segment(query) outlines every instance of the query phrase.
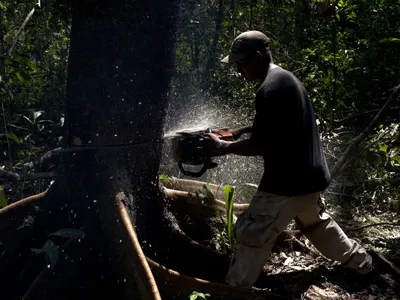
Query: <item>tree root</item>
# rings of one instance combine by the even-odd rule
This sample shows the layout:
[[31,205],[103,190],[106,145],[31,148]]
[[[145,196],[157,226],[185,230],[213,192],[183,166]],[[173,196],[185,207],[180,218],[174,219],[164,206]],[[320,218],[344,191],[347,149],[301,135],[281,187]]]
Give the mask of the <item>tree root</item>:
[[[170,178],[172,179],[164,180],[160,180],[160,183],[165,187],[169,189],[189,192],[194,193],[197,191],[200,192],[200,191],[204,191],[204,185],[207,185],[207,183],[205,182],[194,180],[183,179],[177,178]],[[224,190],[222,185],[210,184],[208,184],[210,190],[213,194],[214,194],[215,198],[223,199],[224,197]]]
[[[43,207],[47,205],[49,197],[49,193],[48,191],[25,198],[0,209],[0,245],[6,248],[14,248],[23,243],[27,242],[32,239],[32,233],[34,230],[33,225],[35,221],[43,211]],[[46,217],[43,221],[51,223]],[[46,234],[44,231],[42,234]]]
[[[102,257],[109,257],[113,259],[114,263],[110,266],[120,283],[118,294],[123,295],[121,299],[141,298],[157,300],[161,299],[153,276],[138,241],[130,220],[128,213],[121,201],[125,197],[122,193],[117,195],[114,203],[107,201],[108,210],[100,209],[99,212],[109,213],[110,220],[105,224],[112,225],[105,230],[105,243],[99,247],[106,246],[110,252]],[[35,206],[48,204],[46,199],[51,199],[57,190],[50,195],[46,192],[26,198],[0,210],[0,245],[9,251],[14,248],[19,253],[20,249],[32,248],[31,239],[36,240],[35,243],[42,242],[49,231],[50,222],[28,224],[27,228],[18,229],[18,225],[23,222],[25,217],[36,211]],[[78,274],[97,267],[102,268],[105,267],[91,261],[85,268],[79,262],[83,253],[74,251],[76,258],[74,266],[60,261],[60,267],[56,267],[56,273],[43,269],[28,289],[24,299],[37,299],[38,295],[54,296],[54,288],[47,289],[43,287],[49,284],[62,289],[64,277],[69,280],[73,279]],[[90,229],[87,233],[92,236],[91,245],[86,244],[84,252],[95,247],[97,233],[95,234]],[[112,279],[110,285],[115,285],[116,280]],[[100,219],[104,220],[108,217],[99,215]],[[71,287],[76,285],[73,280],[70,283]],[[65,291],[66,295],[70,295],[70,291]],[[78,248],[82,250],[82,242]],[[27,255],[18,259],[26,259]],[[101,280],[96,277],[95,282]],[[103,248],[98,248],[101,253]],[[122,283],[125,278],[127,283]],[[92,230],[98,230],[96,226]],[[116,266],[114,259],[118,261]],[[94,261],[93,257],[88,259]],[[106,270],[105,274],[110,273]]]
[[[175,190],[167,188],[164,188],[164,192],[167,198],[172,201],[186,202],[190,204],[196,205],[200,208],[203,206],[220,209],[219,210],[225,214],[226,211],[224,202],[216,199],[212,199],[203,195],[190,194],[191,192]],[[233,212],[236,216],[242,213],[248,208],[248,204],[233,204]]]
[[265,298],[251,291],[226,285],[208,281],[197,278],[184,275],[163,266],[148,258],[146,258],[152,271],[161,290],[161,294],[167,299],[188,299],[189,295],[194,291],[209,293],[212,297],[212,299],[252,299],[263,300]]
[[207,247],[195,241],[188,236],[179,228],[178,224],[173,224],[170,243],[174,246],[175,251],[169,255],[169,259],[165,263],[166,266],[172,269],[176,270],[189,276],[193,276],[218,282],[223,283],[224,279],[229,267],[229,255]]
[[129,251],[129,259],[132,263],[132,268],[137,283],[140,290],[145,299],[162,300],[158,290],[157,285],[154,278],[138,240],[137,236],[133,227],[128,213],[122,201],[125,197],[124,193],[119,193],[116,198],[118,209],[121,215],[122,223],[126,230],[126,234],[129,241],[127,242],[133,245],[132,250],[134,251]]
[[28,197],[11,204],[1,209],[0,210],[0,229],[5,226],[9,226],[11,221],[20,220],[27,216],[30,212],[35,211],[34,206],[39,204],[39,203],[43,202],[48,192],[46,191],[39,194]]

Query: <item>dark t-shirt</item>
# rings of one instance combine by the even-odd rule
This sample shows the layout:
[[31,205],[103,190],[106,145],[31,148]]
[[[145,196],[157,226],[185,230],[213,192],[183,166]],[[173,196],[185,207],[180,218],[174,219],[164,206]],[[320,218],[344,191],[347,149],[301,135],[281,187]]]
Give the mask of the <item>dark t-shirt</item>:
[[328,186],[331,179],[321,142],[311,101],[302,83],[290,72],[280,67],[269,70],[267,77],[257,91],[256,96],[256,113],[250,138],[263,148],[264,172],[259,187],[261,191],[288,196],[299,195],[322,191]]

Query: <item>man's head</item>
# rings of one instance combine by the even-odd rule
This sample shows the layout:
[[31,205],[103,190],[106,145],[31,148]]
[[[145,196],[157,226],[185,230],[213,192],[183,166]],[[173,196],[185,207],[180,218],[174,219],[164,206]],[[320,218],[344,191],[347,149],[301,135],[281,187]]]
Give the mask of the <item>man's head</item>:
[[244,76],[247,81],[263,80],[267,72],[269,65],[272,61],[272,57],[269,48],[269,39],[266,35],[259,31],[246,31],[235,38],[232,44],[231,52],[220,62],[232,64],[236,64],[240,73]]

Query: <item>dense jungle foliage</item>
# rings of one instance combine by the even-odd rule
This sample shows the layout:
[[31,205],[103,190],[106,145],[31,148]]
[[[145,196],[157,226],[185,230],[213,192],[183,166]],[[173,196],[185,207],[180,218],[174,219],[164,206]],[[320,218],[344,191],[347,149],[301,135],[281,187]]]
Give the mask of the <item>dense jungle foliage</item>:
[[[224,66],[219,61],[229,49],[233,38],[239,33],[249,29],[256,29],[264,32],[271,38],[273,58],[276,63],[290,70],[303,81],[312,98],[331,167],[352,139],[364,130],[389,97],[400,80],[400,6],[398,0],[359,0],[315,1],[293,0],[289,1],[225,0],[189,0],[182,3],[181,16],[178,33],[179,41],[176,56],[176,69],[173,84],[173,97],[180,98],[183,106],[187,97],[206,96],[221,105],[247,112],[250,120],[253,112],[254,85],[245,83],[235,69]],[[63,108],[65,93],[71,13],[67,1],[53,0],[40,2],[1,0],[0,47],[1,54],[0,67],[1,83],[0,87],[2,124],[1,145],[2,168],[10,169],[32,159],[39,154],[62,145]],[[376,205],[385,211],[397,209],[400,195],[399,182],[400,157],[399,122],[400,103],[395,99],[370,134],[353,153],[354,157],[342,173],[346,178],[335,180],[332,186],[341,192],[346,200],[359,199],[355,204]]]

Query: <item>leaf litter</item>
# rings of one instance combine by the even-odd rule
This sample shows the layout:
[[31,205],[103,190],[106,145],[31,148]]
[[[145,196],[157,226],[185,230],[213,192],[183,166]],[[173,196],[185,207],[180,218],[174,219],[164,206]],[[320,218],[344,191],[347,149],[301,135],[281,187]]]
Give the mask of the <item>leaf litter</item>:
[[274,293],[288,297],[288,299],[299,299],[303,300],[318,299],[334,300],[338,299],[363,300],[395,300],[399,299],[400,291],[399,284],[388,274],[371,274],[361,275],[349,270],[342,268],[338,262],[331,261],[320,254],[308,240],[303,236],[298,240],[308,248],[315,250],[319,255],[315,256],[315,252],[305,253],[301,251],[295,251],[289,247],[273,251],[268,261],[264,267],[265,271],[268,275],[260,281],[264,285]]

